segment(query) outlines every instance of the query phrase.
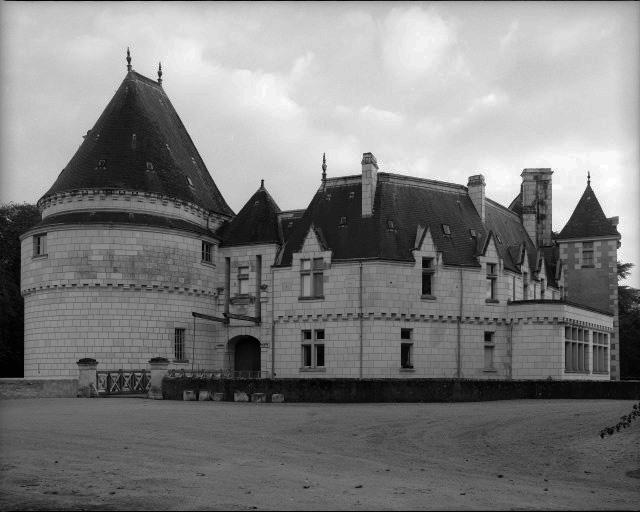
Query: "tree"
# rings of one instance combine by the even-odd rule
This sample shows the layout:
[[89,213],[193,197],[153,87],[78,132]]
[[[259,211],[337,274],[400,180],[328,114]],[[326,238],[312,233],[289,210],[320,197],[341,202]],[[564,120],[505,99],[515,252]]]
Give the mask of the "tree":
[[[621,379],[640,379],[640,290],[624,285],[618,285],[618,294],[619,330],[620,333],[619,346]],[[618,262],[617,269],[618,281],[627,278],[630,274],[634,264],[630,263],[622,263]]]
[[0,205],[0,377],[23,377],[24,302],[20,292],[21,245],[18,237],[41,220],[40,212],[35,205],[10,203]]

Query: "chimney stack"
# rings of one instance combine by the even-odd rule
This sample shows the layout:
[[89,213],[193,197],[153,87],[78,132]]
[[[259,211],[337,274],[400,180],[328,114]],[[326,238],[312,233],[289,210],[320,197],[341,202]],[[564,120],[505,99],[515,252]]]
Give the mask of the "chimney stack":
[[375,195],[377,180],[377,175],[378,167],[376,158],[372,153],[368,152],[363,154],[362,161],[362,217],[370,217],[373,213],[373,204]]
[[550,168],[529,168],[524,170],[521,174],[522,178],[522,223],[529,236],[537,247],[541,247],[551,245],[552,219],[552,195],[551,176],[553,172]]
[[468,194],[478,213],[481,218],[482,222],[485,222],[485,180],[483,175],[479,174],[468,177]]

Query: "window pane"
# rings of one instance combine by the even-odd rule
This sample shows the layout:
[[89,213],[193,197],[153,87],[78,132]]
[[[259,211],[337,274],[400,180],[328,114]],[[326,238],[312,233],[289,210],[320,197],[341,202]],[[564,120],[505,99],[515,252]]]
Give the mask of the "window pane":
[[487,342],[493,342],[493,332],[489,332],[485,331],[484,334],[484,341]]
[[493,357],[494,353],[494,347],[492,346],[485,346],[484,349],[484,365],[485,369],[493,369],[494,365]]
[[324,263],[323,258],[314,258],[313,261],[313,268],[316,269],[322,270],[324,267]]
[[310,270],[311,266],[311,260],[307,259],[303,259],[302,261],[301,259],[301,266],[302,270]]
[[317,344],[316,346],[315,344],[316,354],[316,366],[319,367],[324,367],[325,364],[324,359],[324,344]]
[[323,295],[323,274],[321,273],[314,273],[313,276],[313,296],[319,297]]
[[245,295],[249,294],[249,280],[247,279],[239,279],[239,294],[241,295]]
[[306,340],[311,340],[312,338],[312,331],[310,330],[304,330],[302,331],[303,335],[303,339]]
[[402,328],[401,331],[401,339],[403,339],[407,340],[411,339],[412,330],[407,328]]
[[324,329],[320,329],[315,331],[316,340],[324,340],[325,338],[325,333]]
[[423,269],[427,269],[432,268],[432,263],[433,259],[431,258],[422,258],[422,267]]
[[301,276],[301,291],[302,296],[307,297],[311,296],[311,275],[309,274],[305,274]]
[[306,367],[311,367],[312,363],[311,362],[311,345],[302,345],[303,352],[302,357],[303,355],[303,366]]
[[401,343],[401,368],[412,368],[411,353],[412,344],[408,343]]
[[432,293],[432,274],[429,272],[423,272],[422,277],[422,294],[425,295],[431,295]]
[[182,360],[184,359],[184,340],[185,330],[181,328],[176,328],[175,330],[174,349],[174,353],[175,359]]

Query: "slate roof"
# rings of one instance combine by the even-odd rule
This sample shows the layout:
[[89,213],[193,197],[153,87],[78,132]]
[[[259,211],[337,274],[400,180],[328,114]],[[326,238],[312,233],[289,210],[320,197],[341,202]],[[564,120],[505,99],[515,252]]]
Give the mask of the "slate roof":
[[565,239],[595,237],[620,237],[620,234],[616,228],[606,217],[589,183],[588,184],[569,220],[558,236],[558,239]]
[[[483,224],[464,186],[405,177],[387,173],[378,173],[373,216],[361,218],[361,179],[328,180],[325,194],[319,190],[300,219],[292,227],[277,265],[286,266],[291,264],[292,254],[299,251],[312,224],[321,234],[332,251],[334,260],[375,258],[390,260],[413,261],[412,249],[415,245],[419,226],[428,227],[438,251],[442,251],[444,263],[448,265],[479,267],[477,255],[492,231],[496,246],[507,268],[517,271],[519,262],[511,253],[509,247],[527,247],[531,267],[535,268],[536,249],[520,222],[516,214],[488,199],[486,209],[486,222]],[[448,224],[451,235],[445,235],[442,224]],[[471,235],[470,229],[475,230],[476,238]],[[519,254],[520,248],[514,254]]]
[[53,215],[47,217],[30,229],[35,230],[60,224],[65,225],[70,225],[77,224],[81,225],[102,224],[108,224],[129,225],[157,227],[180,230],[190,232],[202,236],[218,238],[208,230],[189,221],[158,215],[143,213],[134,213],[114,211],[103,211],[99,210],[94,212],[84,211],[78,211]]
[[281,210],[262,184],[259,188],[243,207],[235,218],[223,226],[218,232],[223,241],[221,245],[228,246],[265,243],[281,243],[282,239],[280,234],[278,216]]
[[[160,84],[134,71],[129,71],[114,96],[65,168],[43,198],[56,193],[81,189],[121,189],[155,193],[194,203],[209,211],[228,216],[234,215],[214,182],[177,113]],[[104,168],[98,165],[100,160],[104,160]],[[154,169],[148,170],[148,161]]]

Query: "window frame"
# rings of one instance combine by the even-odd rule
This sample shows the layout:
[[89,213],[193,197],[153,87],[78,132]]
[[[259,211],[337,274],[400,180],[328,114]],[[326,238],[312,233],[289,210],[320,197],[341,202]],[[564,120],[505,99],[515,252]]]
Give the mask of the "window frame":
[[593,268],[595,265],[594,259],[595,253],[593,240],[589,242],[583,242],[581,252],[581,268]]
[[486,280],[488,281],[487,288],[487,297],[484,302],[491,303],[499,303],[499,300],[497,298],[497,282],[498,278],[497,269],[498,266],[497,263],[491,263],[487,262],[486,265]]
[[201,262],[212,265],[214,264],[214,245],[212,242],[208,242],[202,239],[201,252]]
[[174,362],[188,362],[185,356],[186,354],[186,328],[182,327],[175,327],[174,330]]
[[48,257],[47,248],[47,233],[39,233],[34,235],[33,236],[33,250],[32,257],[37,258]]
[[587,374],[591,373],[591,361],[589,361],[590,331],[572,324],[565,325],[564,344],[564,373],[571,373]]
[[[496,345],[495,340],[495,331],[484,331],[483,352],[483,372],[496,372],[497,370],[495,366],[495,349]],[[490,363],[491,364],[487,365],[487,356],[488,352],[490,355]]]
[[[249,279],[250,265],[243,265],[238,267],[237,277],[238,289],[238,296],[250,296],[250,289],[243,291],[243,286],[249,287]],[[243,272],[243,269],[246,269],[246,272]]]
[[415,369],[414,360],[414,353],[413,330],[412,328],[400,328],[400,337],[401,341],[400,346],[400,367],[401,371],[409,371]]
[[[431,257],[422,257],[421,264],[421,298],[435,298],[433,292],[434,287],[435,265],[435,258]],[[425,291],[425,279],[428,278],[428,291]],[[424,266],[426,262],[427,266]]]
[[[311,258],[305,258],[300,260],[300,292],[299,299],[324,299],[324,274],[325,266],[323,257],[313,257]],[[309,282],[309,295],[305,295],[305,278],[308,278]],[[308,266],[306,269],[304,264],[308,262]]]
[[[326,337],[325,328],[320,329],[305,329],[301,330],[301,371],[326,371]],[[321,353],[322,364],[319,363]]]

